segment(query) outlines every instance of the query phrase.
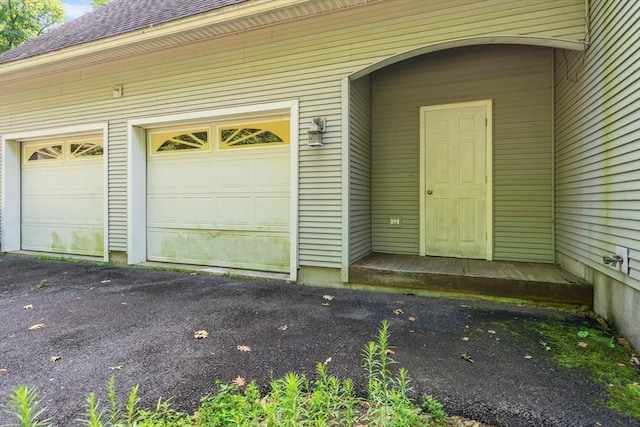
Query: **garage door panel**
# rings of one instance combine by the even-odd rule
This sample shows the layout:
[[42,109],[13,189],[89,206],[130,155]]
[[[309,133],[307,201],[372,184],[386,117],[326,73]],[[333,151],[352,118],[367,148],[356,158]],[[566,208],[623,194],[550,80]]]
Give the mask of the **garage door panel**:
[[66,201],[66,209],[69,213],[68,217],[72,220],[79,220],[85,223],[96,222],[102,224],[101,220],[104,215],[103,208],[103,202],[102,198],[97,198],[93,197],[89,198],[73,197],[68,197]]
[[[217,200],[215,198],[208,196],[198,197],[198,195],[193,195],[180,198],[180,215],[181,221],[177,222],[186,228],[197,228],[210,226],[215,223],[215,213],[217,204]],[[175,205],[175,200],[173,202]]]
[[251,160],[230,160],[223,162],[217,162],[217,172],[218,182],[217,189],[221,190],[228,189],[233,189],[234,191],[238,189],[248,189],[252,180],[251,179],[253,174],[251,168]]
[[280,271],[289,271],[290,256],[289,251],[290,243],[288,234],[282,234],[280,235],[256,235],[252,243],[257,258],[263,260],[264,264],[278,266],[282,269]]
[[169,190],[179,190],[178,182],[176,181],[176,177],[179,176],[180,171],[179,166],[165,162],[159,162],[154,164],[154,167],[148,171],[148,176],[147,189],[150,194],[159,193]]
[[180,188],[184,190],[209,191],[215,186],[214,175],[214,170],[212,162],[197,162],[185,162],[180,168],[179,181]]
[[60,223],[52,222],[47,226],[26,223],[22,226],[22,235],[23,245],[34,251],[53,252],[63,254],[79,254],[93,256],[99,256],[103,254],[104,250],[104,234],[101,227],[92,227],[84,224],[70,225],[67,223]]
[[255,215],[255,208],[252,200],[247,197],[218,197],[217,220],[217,225],[221,227],[238,226],[252,226],[255,222],[252,217]]
[[64,222],[67,218],[68,214],[67,209],[67,201],[65,197],[48,195],[47,197],[23,197],[22,204],[22,222],[36,221],[48,223],[55,222]]
[[52,168],[48,171],[39,171],[41,174],[41,183],[42,189],[51,194],[66,194],[68,186],[67,173],[64,169]]
[[215,258],[215,250],[214,233],[205,230],[201,231],[183,232],[181,235],[181,258],[188,262],[193,263],[201,264],[206,260],[210,260]]
[[23,173],[21,185],[22,193],[23,197],[30,195],[37,195],[41,194],[44,187],[45,177],[45,171],[39,168],[34,168],[27,174]]
[[153,227],[160,226],[168,226],[172,227],[178,225],[181,216],[175,214],[174,210],[179,209],[176,205],[176,200],[168,195],[163,196],[149,196],[147,202],[148,225]]
[[[70,141],[56,143],[60,150],[56,159],[43,159],[35,155],[31,157],[25,155],[25,161],[22,166],[21,189],[22,204],[21,215],[21,233],[22,249],[67,254],[98,256],[104,255],[104,177],[102,155],[92,155],[91,158],[73,157],[70,151]],[[23,145],[24,153],[32,153],[40,149],[31,147],[48,147],[45,143]]]
[[[290,247],[289,224],[290,161],[289,146],[265,147],[245,147],[197,150],[187,153],[185,149],[162,153],[148,153],[147,209],[148,221],[147,256],[149,260],[269,271],[288,272]],[[163,141],[153,141],[155,132],[150,132],[151,146],[160,146]],[[193,134],[187,130],[177,130],[184,135]]]
[[149,259],[174,262],[178,262],[181,251],[180,233],[176,231],[170,231],[149,227],[147,237],[149,249],[148,254]]
[[256,186],[261,189],[272,188],[276,189],[281,188],[289,189],[289,164],[288,159],[276,158],[264,158],[262,159],[256,159],[255,166],[256,182]]
[[64,193],[69,194],[75,194],[90,195],[98,193],[102,193],[103,188],[102,175],[104,174],[93,165],[92,167],[77,167],[67,170],[68,175],[66,179],[67,187]]
[[279,197],[273,196],[271,197],[259,197],[255,199],[256,226],[265,227],[282,228],[285,232],[288,228],[289,222],[289,199],[285,197]]

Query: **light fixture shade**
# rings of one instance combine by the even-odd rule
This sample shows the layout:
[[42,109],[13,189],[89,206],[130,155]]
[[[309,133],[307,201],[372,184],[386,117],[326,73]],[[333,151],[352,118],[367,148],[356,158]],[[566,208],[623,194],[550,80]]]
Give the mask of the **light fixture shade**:
[[308,130],[308,145],[314,147],[323,146],[322,138],[322,134],[324,130],[324,123],[323,119],[319,118],[314,118]]

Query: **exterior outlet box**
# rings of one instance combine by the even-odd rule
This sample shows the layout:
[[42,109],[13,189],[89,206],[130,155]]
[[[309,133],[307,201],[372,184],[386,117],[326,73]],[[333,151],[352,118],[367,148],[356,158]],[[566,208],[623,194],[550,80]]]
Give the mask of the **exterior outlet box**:
[[123,85],[113,85],[112,88],[112,94],[113,98],[121,98],[123,95]]
[[624,274],[629,274],[629,249],[624,247],[616,246],[615,251],[616,255],[620,256],[623,262],[616,264],[616,270],[621,272]]
[[389,227],[394,228],[398,228],[402,227],[402,217],[400,216],[390,216],[389,215],[388,220]]

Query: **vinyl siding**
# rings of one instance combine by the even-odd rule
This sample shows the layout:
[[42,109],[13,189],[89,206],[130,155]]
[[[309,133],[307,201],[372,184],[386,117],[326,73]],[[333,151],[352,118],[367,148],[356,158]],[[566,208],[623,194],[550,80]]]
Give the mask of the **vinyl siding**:
[[[556,52],[556,229],[557,251],[562,254],[633,288],[640,291],[640,3],[634,0],[621,1],[591,1],[591,43],[584,54],[575,54],[560,50]],[[603,255],[614,253],[616,244],[630,249],[630,274],[626,275],[605,266],[602,261]]]
[[[109,250],[125,251],[127,247],[126,176],[126,122],[131,119],[294,99],[298,99],[300,108],[299,236],[300,266],[339,267],[342,259],[341,160],[341,80],[355,72],[397,54],[428,45],[461,37],[508,35],[525,35],[580,40],[584,37],[584,4],[582,0],[456,1],[442,0],[425,2],[387,1],[184,45],[177,48],[153,52],[22,80],[0,78],[0,134],[12,133],[89,123],[109,123]],[[325,117],[328,125],[324,138],[325,146],[320,149],[306,147],[306,130],[313,117]],[[110,97],[113,84],[124,84],[124,97],[117,99]]]
[[[373,250],[377,252],[419,254],[419,107],[432,105],[490,99],[494,102],[493,146],[494,226],[494,259],[553,262],[552,126],[551,49],[538,47],[498,45],[460,48],[416,58],[373,73]],[[402,228],[390,228],[387,223],[390,215],[402,216]]]
[[372,252],[371,207],[371,79],[368,75],[352,82],[350,90],[350,150],[349,154],[350,162],[350,222],[349,226],[350,234],[350,245],[349,258],[352,262]]

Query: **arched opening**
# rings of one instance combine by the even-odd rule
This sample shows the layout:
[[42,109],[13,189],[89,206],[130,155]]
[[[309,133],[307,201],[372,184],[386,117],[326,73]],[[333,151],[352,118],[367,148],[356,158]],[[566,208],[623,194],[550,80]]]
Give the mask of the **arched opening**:
[[[353,74],[350,79],[350,217],[349,254],[351,263],[372,253],[439,256],[460,258],[554,263],[553,210],[553,57],[555,48],[584,50],[582,43],[544,38],[518,37],[483,37],[449,41],[412,50],[372,64]],[[466,140],[465,125],[473,122],[481,141],[474,146]],[[441,141],[438,132],[455,125],[463,129]],[[458,249],[474,239],[480,239],[483,251]],[[475,112],[464,108],[482,101],[491,106]],[[469,182],[466,190],[455,189],[460,182]]]

